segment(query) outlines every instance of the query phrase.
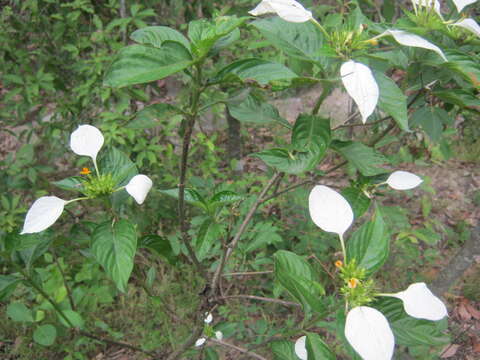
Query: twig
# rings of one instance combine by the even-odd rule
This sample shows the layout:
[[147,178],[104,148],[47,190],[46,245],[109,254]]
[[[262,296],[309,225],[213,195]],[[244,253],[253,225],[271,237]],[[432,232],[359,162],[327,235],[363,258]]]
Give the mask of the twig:
[[264,271],[246,272],[235,272],[223,274],[222,276],[226,277],[227,276],[250,276],[255,275],[268,274],[273,273],[273,270],[267,270],[269,271]]
[[239,352],[249,356],[252,358],[262,360],[267,360],[266,358],[262,356],[252,352],[248,350],[232,344],[214,338],[210,338],[207,342],[219,345],[233,349]]
[[313,109],[312,110],[312,115],[317,115],[322,104],[329,94],[331,89],[332,89],[333,85],[332,83],[325,83],[327,84],[323,87],[322,92],[317,101]]
[[212,295],[217,292],[218,284],[219,279],[224,267],[228,260],[231,254],[234,250],[239,240],[243,234],[258,208],[262,203],[263,199],[266,194],[277,180],[278,178],[282,176],[282,173],[278,173],[272,177],[262,190],[254,204],[251,207],[231,242],[227,246],[225,250],[222,255],[222,259],[219,266],[217,268],[212,280],[211,293]]
[[288,301],[286,301],[279,299],[263,297],[251,295],[229,295],[227,296],[223,296],[219,298],[221,299],[242,298],[246,299],[263,301],[268,302],[280,304],[286,306],[302,307],[301,306],[301,305],[297,303]]

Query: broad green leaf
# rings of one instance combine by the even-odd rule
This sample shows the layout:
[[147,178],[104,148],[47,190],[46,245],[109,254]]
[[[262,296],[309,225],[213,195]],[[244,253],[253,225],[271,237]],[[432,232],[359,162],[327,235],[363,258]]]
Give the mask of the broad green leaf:
[[68,190],[73,191],[82,192],[83,185],[83,181],[82,177],[78,176],[72,176],[74,177],[69,177],[59,181],[52,182],[54,185],[64,190]]
[[296,151],[309,152],[316,154],[319,157],[318,162],[324,154],[330,143],[330,124],[329,120],[315,115],[300,114],[297,119],[293,128],[291,142]]
[[16,251],[11,257],[18,258],[28,271],[37,259],[45,253],[48,249],[53,240],[53,234],[51,230],[47,230],[40,233],[20,235],[13,235],[13,239],[15,239],[14,250]]
[[279,228],[275,226],[270,222],[257,222],[255,226],[248,231],[248,236],[251,240],[247,242],[245,240],[241,245],[241,251],[245,253],[249,253],[254,251],[258,249],[265,249],[269,245],[282,242],[282,238],[279,233]]
[[[208,205],[206,201],[196,190],[189,188],[185,188],[184,193],[184,198],[186,202],[190,204],[201,208],[206,209],[208,208]],[[159,190],[160,193],[167,195],[176,199],[178,199],[178,195],[179,193],[178,188],[175,188],[171,189]]]
[[289,251],[279,250],[274,255],[275,272],[275,277],[280,283],[292,296],[295,299],[303,305],[305,311],[312,309],[317,312],[323,314],[325,309],[321,299],[325,292],[321,284],[315,281],[315,276],[309,264],[301,257]]
[[283,148],[272,148],[274,149],[264,150],[257,153],[251,154],[251,156],[258,157],[268,165],[276,169],[281,172],[292,174],[299,174],[306,171],[312,170],[318,163],[319,159],[317,154],[305,152],[297,153],[299,152],[293,152]]
[[[84,323],[85,323],[82,317],[78,312],[68,309],[62,311],[63,315],[67,318],[74,328],[78,328],[81,329],[84,327]],[[64,317],[57,313],[58,318],[63,325],[68,328],[71,328],[71,326],[64,318]]]
[[161,49],[139,45],[133,45],[123,48],[119,53],[108,70],[104,81],[105,85],[113,87],[122,87],[137,84],[146,83],[162,79],[186,68],[192,64],[192,60],[189,51],[184,46],[177,42],[165,41]]
[[281,64],[258,58],[250,58],[236,61],[226,66],[217,73],[212,80],[213,83],[255,81],[261,85],[265,85],[271,82],[285,80],[291,80],[298,77],[293,71]]
[[241,122],[259,124],[268,124],[276,122],[288,128],[292,128],[288,121],[281,117],[276,107],[268,103],[263,101],[250,93],[242,103],[231,103],[227,104],[230,115]]
[[296,23],[287,22],[277,16],[269,18],[257,20],[250,24],[257,28],[263,36],[269,40],[269,42],[283,51],[289,56],[313,62],[320,62],[322,59],[323,37],[316,26],[312,22]]
[[448,320],[444,319],[440,321],[433,321],[418,319],[408,316],[403,309],[403,304],[401,300],[393,298],[389,298],[383,297],[373,305],[386,316],[394,333],[396,341],[399,345],[411,346],[424,345],[431,346],[449,344],[450,338],[446,333]]
[[222,227],[216,222],[210,218],[207,218],[202,224],[199,229],[195,243],[196,253],[200,262],[208,256],[210,251],[214,244],[220,240],[222,233]]
[[279,341],[275,341],[271,344],[271,348],[274,355],[274,359],[277,360],[298,360],[298,358],[295,354],[294,349],[292,342],[285,340],[281,340]]
[[441,118],[444,114],[444,110],[436,107],[424,106],[416,111],[412,116],[412,120],[411,122],[412,126],[417,125],[421,126],[424,131],[430,138],[434,142],[438,142],[441,137],[443,129],[443,124]]
[[34,317],[33,319],[32,311],[26,307],[23,303],[17,302],[13,302],[8,305],[6,311],[7,316],[13,321],[18,322],[34,322]]
[[347,142],[336,141],[332,143],[332,147],[344,157],[355,167],[359,170],[362,175],[367,176],[372,176],[387,172],[378,165],[386,164],[387,159],[381,154],[374,150],[374,149],[359,142],[345,141]]
[[383,219],[380,209],[377,208],[373,217],[372,220],[365,223],[357,230],[352,235],[347,244],[347,249],[348,259],[355,259],[359,268],[364,268],[369,275],[378,270],[384,263],[388,257],[389,253],[389,231]]
[[380,90],[380,95],[378,105],[381,110],[392,116],[400,128],[405,131],[409,131],[408,123],[407,102],[407,98],[394,82],[394,81],[382,73],[378,72],[374,75]]
[[457,50],[447,50],[446,54],[449,60],[448,62],[442,64],[441,66],[449,69],[450,70],[454,71],[460,75],[472,85],[478,89],[480,86],[480,57]]
[[457,105],[463,108],[473,108],[479,111],[480,104],[480,100],[478,96],[474,95],[474,91],[470,91],[462,89],[447,89],[449,90],[434,91],[432,95],[436,96],[446,102],[452,104]]
[[312,333],[307,333],[306,342],[306,347],[308,355],[308,360],[335,360],[335,356],[329,348],[327,344],[322,340],[318,334]]
[[35,342],[41,345],[46,346],[50,346],[54,344],[57,334],[56,328],[52,325],[50,324],[46,324],[38,327],[36,329],[33,334],[33,338]]
[[14,276],[10,275],[0,275],[0,302],[6,301],[11,295],[21,280],[18,278]]
[[360,189],[353,187],[349,187],[341,190],[341,193],[345,198],[351,206],[354,213],[355,220],[363,215],[368,209],[371,203],[371,199],[366,196]]
[[112,147],[103,152],[98,164],[99,164],[100,172],[103,174],[111,174],[117,186],[122,186],[127,184],[130,179],[138,173],[137,167],[130,159],[130,158],[121,151],[114,147]]
[[231,32],[227,35],[224,36],[216,41],[212,49],[211,48],[212,53],[217,53],[221,50],[228,47],[229,46],[235,42],[240,39],[240,30],[237,28]]
[[108,221],[101,224],[95,229],[92,235],[92,244],[91,249],[93,254],[97,260],[102,266],[121,292],[125,292],[129,278],[133,268],[134,262],[134,258],[137,246],[137,236],[135,226],[126,220],[122,219],[112,224],[112,221]]
[[153,250],[160,256],[164,258],[171,264],[175,263],[176,259],[169,241],[165,238],[155,234],[147,235],[139,239],[138,244],[138,248],[147,248]]
[[159,121],[166,120],[178,114],[179,113],[179,109],[172,105],[164,103],[158,103],[146,107],[139,111],[132,120],[126,126],[127,128],[136,129],[147,129],[155,127],[159,125]]
[[176,30],[169,27],[163,26],[150,26],[135,31],[130,35],[131,39],[141,44],[146,45],[150,45],[156,48],[161,48],[165,41],[172,41],[177,42],[183,45],[186,49],[190,50],[190,43],[186,37],[182,34]]

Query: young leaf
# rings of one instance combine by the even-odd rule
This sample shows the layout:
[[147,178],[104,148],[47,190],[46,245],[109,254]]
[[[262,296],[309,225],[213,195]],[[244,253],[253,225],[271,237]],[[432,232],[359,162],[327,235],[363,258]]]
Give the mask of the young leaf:
[[100,263],[120,291],[125,292],[127,285],[134,263],[134,258],[137,246],[137,236],[135,226],[126,220],[122,219],[112,224],[112,221],[108,221],[101,224],[95,229],[92,235],[92,244],[91,249],[98,262]]
[[409,315],[416,318],[437,321],[442,319],[448,315],[446,307],[442,301],[429,290],[425,283],[416,283],[412,284],[405,290],[393,295],[403,301],[405,312]]
[[407,107],[407,98],[394,82],[394,81],[382,73],[375,72],[375,77],[380,89],[380,93],[378,105],[381,110],[392,116],[400,128],[405,131],[409,131]]
[[368,275],[372,274],[380,268],[385,262],[389,254],[389,234],[387,226],[384,221],[380,209],[377,208],[372,220],[365,223],[357,230],[351,236],[347,244],[347,252],[349,260],[355,258],[357,266],[365,269]]
[[186,49],[190,50],[190,43],[186,37],[182,34],[176,30],[169,27],[163,26],[149,26],[137,30],[133,32],[130,36],[131,39],[143,45],[150,45],[157,48],[161,48],[165,41],[174,41],[179,43],[185,47]]
[[353,212],[349,203],[336,191],[324,185],[316,185],[311,191],[309,197],[309,212],[313,222],[324,231],[336,233],[341,237],[351,225],[353,221]]
[[362,122],[365,123],[367,119],[374,111],[379,98],[379,89],[375,79],[370,69],[366,65],[350,60],[350,61],[343,63],[340,69],[340,76],[341,74],[343,84],[348,93],[353,99],[358,107],[362,117]]
[[115,87],[123,87],[131,85],[150,82],[162,79],[186,68],[193,63],[190,53],[184,46],[177,42],[169,41],[165,41],[161,49],[139,45],[133,45],[123,48],[114,60],[106,74],[104,82],[106,86]]
[[436,52],[440,56],[441,56],[444,61],[448,61],[444,54],[440,48],[421,37],[417,35],[406,32],[402,30],[388,30],[379,36],[391,35],[399,43],[406,46],[413,47],[417,47],[427,49]]
[[37,343],[44,346],[50,346],[54,344],[57,334],[56,328],[52,325],[50,324],[47,324],[37,327],[33,334],[33,340]]
[[373,308],[365,306],[360,306],[354,308],[348,312],[345,325],[345,335],[348,341],[357,353],[365,360],[389,360],[392,358],[394,349],[394,336],[387,320],[384,315],[377,310]]

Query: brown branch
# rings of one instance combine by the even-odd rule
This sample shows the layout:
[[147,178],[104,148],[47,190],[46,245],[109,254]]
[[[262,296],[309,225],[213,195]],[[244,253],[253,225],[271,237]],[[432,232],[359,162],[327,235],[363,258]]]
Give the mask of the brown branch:
[[207,342],[230,348],[235,350],[252,358],[260,360],[267,360],[266,358],[260,355],[243,348],[240,347],[214,338],[210,338]]
[[278,178],[282,176],[282,173],[278,173],[272,177],[262,190],[254,204],[252,205],[243,221],[231,242],[227,246],[224,252],[223,252],[221,261],[219,266],[214,274],[211,285],[211,296],[217,292],[218,284],[219,279],[224,267],[228,260],[230,256],[236,247],[239,240],[245,231],[253,216],[260,205],[261,205],[266,194],[277,180]]
[[268,274],[273,273],[273,270],[269,270],[267,271],[263,271],[245,272],[237,272],[227,273],[222,275],[223,277],[230,276],[250,276],[255,275]]
[[302,307],[301,306],[301,305],[297,303],[288,301],[286,301],[279,299],[263,297],[251,295],[243,295],[239,294],[241,295],[233,295],[223,296],[219,298],[222,299],[227,299],[240,298],[252,300],[256,300],[274,303],[280,304],[286,306]]

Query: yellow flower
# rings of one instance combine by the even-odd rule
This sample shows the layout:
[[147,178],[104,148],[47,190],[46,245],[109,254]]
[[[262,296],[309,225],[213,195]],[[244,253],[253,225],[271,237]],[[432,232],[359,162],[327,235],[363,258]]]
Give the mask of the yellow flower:
[[85,167],[84,166],[80,172],[81,175],[88,175],[92,172],[88,169],[90,168]]
[[354,287],[355,289],[357,285],[358,285],[360,281],[359,280],[355,278],[350,278],[352,279],[348,280],[348,287],[353,289]]
[[337,268],[342,268],[343,266],[343,262],[340,260],[336,260],[338,261],[334,261],[336,262],[334,263]]

